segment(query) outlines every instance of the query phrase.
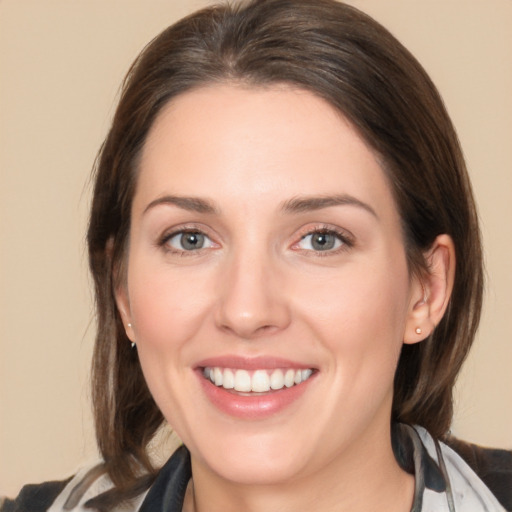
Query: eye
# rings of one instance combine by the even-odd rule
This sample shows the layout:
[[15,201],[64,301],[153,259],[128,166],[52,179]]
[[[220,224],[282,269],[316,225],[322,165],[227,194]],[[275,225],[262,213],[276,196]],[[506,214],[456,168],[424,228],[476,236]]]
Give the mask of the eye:
[[163,242],[164,244],[173,249],[179,251],[193,251],[213,247],[213,242],[204,233],[197,231],[179,231],[181,232],[174,233],[165,238]]
[[344,245],[350,245],[344,236],[332,230],[323,230],[319,231],[316,231],[309,233],[302,237],[300,241],[295,245],[298,249],[321,252],[334,251]]

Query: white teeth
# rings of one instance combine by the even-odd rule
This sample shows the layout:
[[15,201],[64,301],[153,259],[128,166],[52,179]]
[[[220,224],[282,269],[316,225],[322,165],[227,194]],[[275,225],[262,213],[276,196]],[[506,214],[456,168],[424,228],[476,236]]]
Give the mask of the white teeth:
[[216,386],[222,386],[223,382],[223,373],[221,369],[217,367],[214,370],[214,382]]
[[257,392],[265,392],[269,391],[270,387],[271,387],[270,378],[266,371],[262,370],[258,370],[253,373],[252,379],[252,391]]
[[284,379],[284,383],[287,388],[292,387],[294,384],[295,373],[293,369],[288,369],[286,372]]
[[223,387],[226,389],[233,389],[235,385],[235,379],[233,371],[229,369],[225,369],[223,375]]
[[203,375],[214,384],[225,389],[233,389],[240,392],[256,392],[260,393],[283,389],[285,387],[289,388],[309,379],[313,373],[313,369],[276,369],[272,370],[260,369],[256,370],[251,374],[248,370],[239,370],[217,367],[206,367],[203,371]]
[[242,392],[248,392],[252,391],[252,386],[251,377],[249,373],[245,370],[236,370],[235,375],[234,390]]
[[306,370],[301,370],[301,381],[303,382],[309,378],[312,374],[312,370],[310,369],[304,369]]
[[273,371],[270,378],[270,388],[274,390],[278,390],[283,388],[284,386],[284,377],[283,373],[280,369],[276,369],[278,370]]

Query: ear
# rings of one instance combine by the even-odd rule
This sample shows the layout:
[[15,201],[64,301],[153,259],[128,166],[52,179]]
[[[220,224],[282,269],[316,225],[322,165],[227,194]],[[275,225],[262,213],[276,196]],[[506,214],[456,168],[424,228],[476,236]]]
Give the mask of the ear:
[[[119,275],[126,274],[123,262],[122,262],[114,266],[112,279],[115,288],[114,293],[117,308],[121,317],[127,336],[132,342],[135,342],[133,329],[131,319],[131,310],[126,285],[126,279],[121,279]],[[108,239],[105,247],[107,258],[112,261],[114,249],[114,241],[112,237]]]
[[430,335],[441,320],[447,308],[452,291],[455,272],[455,250],[453,242],[449,235],[443,234],[437,237],[429,250],[424,256],[428,266],[426,275],[415,277],[412,286],[411,297],[404,335],[404,343],[411,344],[424,340]]
[[126,282],[117,286],[115,290],[115,298],[116,304],[124,326],[126,334],[130,341],[135,342],[135,337],[131,317],[131,311],[129,299],[126,286]]

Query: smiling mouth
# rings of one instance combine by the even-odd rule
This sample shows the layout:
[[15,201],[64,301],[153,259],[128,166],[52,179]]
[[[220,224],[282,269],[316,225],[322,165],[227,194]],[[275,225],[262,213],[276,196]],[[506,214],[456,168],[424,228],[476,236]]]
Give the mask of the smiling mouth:
[[312,368],[300,369],[259,369],[252,371],[241,369],[236,369],[217,367],[203,367],[203,376],[216,386],[227,390],[231,390],[243,393],[265,393],[273,391],[278,391],[284,388],[290,388],[308,380],[314,372]]

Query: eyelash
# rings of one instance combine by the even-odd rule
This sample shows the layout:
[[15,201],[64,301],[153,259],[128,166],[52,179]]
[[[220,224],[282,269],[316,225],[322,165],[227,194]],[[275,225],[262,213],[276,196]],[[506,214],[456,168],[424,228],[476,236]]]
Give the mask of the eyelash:
[[209,240],[213,244],[210,237],[205,233],[204,229],[194,226],[184,226],[164,234],[158,241],[157,245],[167,253],[168,253],[184,257],[197,255],[203,252],[202,249],[208,249],[211,247],[201,248],[194,250],[177,249],[169,245],[169,241],[178,235],[191,234],[195,234],[202,235]]
[[[346,231],[326,225],[320,225],[313,228],[309,228],[302,233],[298,241],[293,243],[291,248],[295,250],[313,255],[316,257],[325,257],[335,255],[348,250],[354,246],[354,239],[352,235]],[[184,226],[163,235],[156,244],[166,252],[184,257],[197,255],[212,247],[204,247],[194,250],[177,249],[169,245],[169,241],[176,236],[189,233],[202,235],[209,240],[212,244],[216,245],[205,232],[204,229],[194,226]],[[333,235],[341,244],[339,247],[323,251],[310,249],[303,249],[297,246],[307,237],[317,234]]]
[[[300,236],[300,240],[292,245],[292,248],[296,248],[296,250],[309,253],[316,257],[326,257],[335,255],[348,250],[354,246],[354,237],[346,231],[327,225],[321,225],[313,228],[309,228]],[[301,249],[298,245],[307,237],[316,234],[332,235],[342,243],[339,247],[332,249],[323,251],[308,249]]]

